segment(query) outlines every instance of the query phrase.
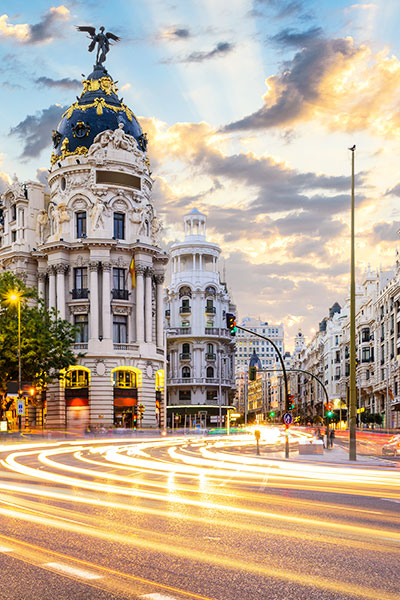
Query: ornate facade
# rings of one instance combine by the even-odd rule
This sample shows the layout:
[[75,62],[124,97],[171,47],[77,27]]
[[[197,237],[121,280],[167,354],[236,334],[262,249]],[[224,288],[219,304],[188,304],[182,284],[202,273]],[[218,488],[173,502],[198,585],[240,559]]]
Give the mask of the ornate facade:
[[47,427],[100,425],[133,426],[141,420],[136,407],[143,405],[143,426],[160,426],[164,371],[163,318],[163,281],[167,257],[158,244],[161,225],[151,201],[152,181],[147,154],[147,139],[133,113],[117,96],[117,87],[103,66],[96,65],[92,74],[85,79],[81,96],[66,112],[53,135],[54,147],[48,179],[49,194],[40,183],[29,182],[22,184],[16,180],[3,195],[3,224],[1,233],[0,258],[2,268],[13,271],[30,286],[35,286],[49,308],[55,307],[60,317],[68,319],[77,326],[75,349],[80,356],[78,363],[48,387],[47,394]]
[[195,209],[184,217],[185,241],[173,244],[170,251],[171,271],[171,284],[166,288],[165,303],[165,314],[167,331],[168,377],[168,416],[170,423],[178,426],[205,425],[217,424],[220,414],[224,420],[227,408],[231,403],[234,387],[234,341],[226,327],[226,313],[235,311],[225,283],[221,282],[218,270],[219,246],[206,240],[206,217]]

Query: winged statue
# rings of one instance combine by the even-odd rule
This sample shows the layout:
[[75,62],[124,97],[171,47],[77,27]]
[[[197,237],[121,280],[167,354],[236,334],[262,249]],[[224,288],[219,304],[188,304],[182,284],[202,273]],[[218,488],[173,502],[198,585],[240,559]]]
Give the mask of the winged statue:
[[104,33],[105,29],[104,27],[100,27],[99,33],[96,33],[96,28],[91,26],[77,26],[77,30],[83,32],[87,32],[92,40],[87,51],[92,52],[95,48],[97,43],[97,48],[96,65],[101,65],[105,62],[107,54],[110,48],[110,39],[116,42],[120,41],[120,37],[110,32]]

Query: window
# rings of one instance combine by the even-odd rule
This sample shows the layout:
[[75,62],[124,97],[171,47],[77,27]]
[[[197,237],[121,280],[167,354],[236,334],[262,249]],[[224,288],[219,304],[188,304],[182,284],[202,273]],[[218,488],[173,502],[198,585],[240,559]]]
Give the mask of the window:
[[361,341],[364,342],[369,342],[370,340],[370,329],[368,328],[363,328],[361,334]]
[[76,237],[79,238],[85,238],[87,235],[86,211],[81,211],[76,213]]
[[398,394],[398,382],[396,378],[394,381],[394,395],[397,396]]
[[217,391],[215,390],[208,390],[207,393],[207,404],[215,404],[218,398],[217,397]]
[[362,349],[362,353],[361,362],[366,363],[366,362],[370,362],[370,348],[368,347],[363,347]]
[[117,388],[136,388],[137,384],[136,373],[126,369],[119,369],[113,372],[113,386]]
[[179,393],[179,400],[180,404],[190,404],[191,400],[191,391],[189,390],[180,390]]
[[190,368],[187,366],[186,366],[182,368],[182,378],[190,378]]
[[209,378],[213,378],[214,376],[214,371],[213,367],[209,366],[206,371],[206,377]]
[[190,352],[190,347],[189,343],[184,343],[182,346],[182,353],[187,354],[191,353]]
[[125,215],[122,213],[114,213],[114,238],[117,239],[125,239]]
[[113,268],[113,285],[114,289],[118,290],[122,290],[125,289],[125,272],[126,270],[122,268]]
[[84,343],[88,342],[88,314],[82,314],[80,315],[75,315],[74,319],[74,323],[77,328],[75,336],[75,343]]
[[208,343],[207,346],[207,353],[213,353],[214,351],[214,345],[212,343]]
[[16,206],[14,203],[11,207],[11,221],[15,221],[16,220],[17,210]]
[[65,374],[64,379],[66,388],[77,388],[88,387],[89,383],[89,372],[83,369],[69,369]]
[[206,313],[210,314],[211,313],[215,313],[216,311],[216,310],[213,304],[213,300],[211,299],[207,299],[206,302]]
[[87,268],[85,267],[74,268],[74,287],[77,289],[86,289],[87,287]]
[[121,344],[127,343],[127,316],[123,315],[113,315],[113,339],[114,343],[123,343]]
[[12,231],[11,234],[12,238],[12,242],[16,242],[16,231]]

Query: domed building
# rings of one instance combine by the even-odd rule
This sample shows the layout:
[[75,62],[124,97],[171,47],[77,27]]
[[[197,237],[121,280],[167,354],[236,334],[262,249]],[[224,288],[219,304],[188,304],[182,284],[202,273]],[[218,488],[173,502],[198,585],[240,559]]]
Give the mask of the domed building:
[[216,426],[221,418],[221,426],[225,423],[226,412],[232,403],[235,384],[234,379],[234,341],[226,325],[226,313],[235,313],[236,309],[231,300],[226,284],[221,281],[218,269],[218,261],[221,251],[218,245],[206,239],[206,216],[194,209],[184,217],[185,240],[173,244],[170,251],[171,282],[166,288],[165,301],[165,316],[166,320],[168,368],[167,381],[168,388],[167,413],[168,425],[177,427]]
[[60,316],[69,320],[77,326],[75,346],[79,364],[64,372],[60,380],[50,385],[46,393],[47,427],[98,425],[132,427],[139,424],[141,413],[143,426],[156,427],[161,425],[164,378],[163,313],[163,283],[167,257],[158,244],[162,227],[151,200],[152,183],[147,152],[147,138],[134,114],[119,97],[115,82],[103,66],[98,64],[84,81],[81,96],[67,109],[52,136],[53,149],[48,180],[50,194],[37,182],[18,183],[17,179],[3,195],[4,223],[0,249],[0,260],[4,268],[13,271],[29,285],[35,285],[49,308],[55,308]]

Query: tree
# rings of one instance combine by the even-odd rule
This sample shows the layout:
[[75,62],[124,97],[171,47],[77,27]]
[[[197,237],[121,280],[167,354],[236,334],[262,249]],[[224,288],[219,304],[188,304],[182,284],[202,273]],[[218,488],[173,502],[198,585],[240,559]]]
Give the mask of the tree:
[[5,395],[7,387],[7,381],[18,379],[18,327],[17,304],[9,301],[8,297],[12,291],[20,293],[21,311],[21,364],[22,380],[31,382],[42,389],[57,376],[60,370],[76,363],[76,357],[71,349],[75,336],[75,327],[65,320],[59,318],[55,309],[48,311],[42,299],[38,298],[35,290],[28,287],[11,272],[0,274],[0,394]]

